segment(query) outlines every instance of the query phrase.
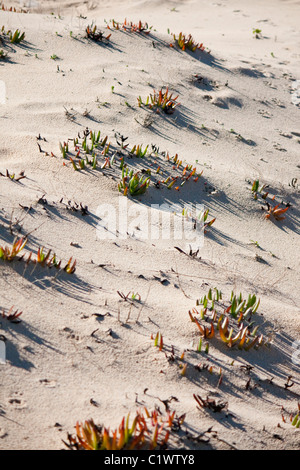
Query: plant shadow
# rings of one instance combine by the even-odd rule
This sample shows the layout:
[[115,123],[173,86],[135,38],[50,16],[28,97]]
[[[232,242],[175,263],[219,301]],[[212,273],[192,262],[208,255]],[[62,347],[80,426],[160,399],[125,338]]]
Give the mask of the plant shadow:
[[[22,319],[18,324],[11,324],[7,319],[3,319],[0,323],[1,330],[5,333],[3,334],[10,337],[6,342],[6,352],[7,360],[12,366],[29,371],[35,367],[34,362],[35,352],[37,348],[46,348],[57,354],[62,354],[62,352],[54,346],[45,338],[41,334],[38,330]],[[17,346],[22,340],[25,340],[27,344],[25,348],[26,352],[30,354],[32,359],[31,360],[26,358],[22,354]]]
[[7,262],[8,267],[14,271],[17,274],[31,283],[31,286],[35,286],[41,289],[46,290],[53,295],[62,294],[66,296],[82,302],[87,302],[86,296],[94,286],[91,284],[84,281],[77,276],[76,273],[70,274],[66,273],[63,269],[50,268],[46,266],[44,267],[34,263],[30,262],[27,265],[27,257],[25,258]]

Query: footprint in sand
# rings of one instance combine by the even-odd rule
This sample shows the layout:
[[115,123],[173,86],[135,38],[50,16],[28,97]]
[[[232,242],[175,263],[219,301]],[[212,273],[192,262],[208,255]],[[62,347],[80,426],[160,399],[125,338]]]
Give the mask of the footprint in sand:
[[57,383],[55,380],[41,379],[38,381],[46,387],[49,388],[55,388]]
[[264,73],[254,68],[242,67],[237,67],[232,70],[233,73],[249,77],[254,78],[264,77],[265,75]]
[[277,89],[277,87],[270,81],[264,81],[264,84],[268,86],[273,89]]
[[294,142],[296,139],[296,142],[300,143],[300,132],[293,131],[289,132],[279,131],[279,135],[289,139],[292,139]]
[[242,101],[232,92],[228,89],[227,84],[223,84],[207,77],[205,77],[199,74],[195,74],[190,81],[192,84],[201,90],[206,93],[201,96],[206,101],[210,102],[216,106],[221,108],[228,109],[232,106],[236,106],[240,108],[243,106]]
[[224,109],[228,109],[232,106],[235,106],[240,108],[244,106],[241,100],[229,92],[224,91],[217,94],[212,93],[214,94],[209,95],[205,94],[202,98],[207,101],[209,101],[216,106],[217,106]]
[[27,404],[25,400],[22,397],[23,394],[18,392],[15,392],[8,400],[8,404],[11,406],[16,409],[22,409],[27,408]]
[[189,80],[191,84],[202,90],[206,91],[210,91],[218,89],[222,86],[220,83],[214,80],[204,76],[200,74],[196,74]]
[[278,143],[274,143],[273,145],[273,149],[274,148],[279,151],[284,152],[288,151]]
[[75,333],[72,329],[68,327],[64,327],[61,331],[64,333],[68,334],[66,335],[67,339],[76,340],[76,341],[80,341],[80,339],[81,339],[79,335]]

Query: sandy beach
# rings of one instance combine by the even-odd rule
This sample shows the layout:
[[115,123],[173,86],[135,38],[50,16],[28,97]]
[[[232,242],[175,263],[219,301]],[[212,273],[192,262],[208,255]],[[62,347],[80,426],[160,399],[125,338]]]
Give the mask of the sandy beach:
[[[111,435],[125,416],[132,423],[137,413],[149,422],[141,448],[201,450],[300,450],[300,311],[299,307],[300,265],[300,57],[299,0],[252,1],[109,1],[44,1],[4,2],[0,15],[0,450],[80,449],[80,426],[93,419],[101,437],[100,425]],[[155,426],[160,430],[157,441],[152,440]]]

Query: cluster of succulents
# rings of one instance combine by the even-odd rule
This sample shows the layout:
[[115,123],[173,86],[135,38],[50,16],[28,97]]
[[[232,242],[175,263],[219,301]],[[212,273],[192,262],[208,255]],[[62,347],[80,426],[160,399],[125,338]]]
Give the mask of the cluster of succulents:
[[149,27],[148,23],[142,23],[141,19],[138,23],[134,23],[130,21],[129,20],[128,22],[126,18],[125,19],[123,23],[118,22],[113,19],[109,22],[111,22],[111,27],[108,23],[107,28],[109,29],[113,28],[116,30],[122,30],[128,32],[140,33],[149,34],[151,31],[152,27],[153,26]]
[[153,93],[148,96],[147,97],[145,102],[143,102],[141,96],[137,97],[139,107],[144,106],[157,111],[161,110],[167,114],[173,114],[176,108],[181,104],[177,102],[178,96],[173,97],[173,93],[170,93],[168,87],[164,91],[162,87],[157,93],[154,89]]
[[[114,147],[108,140],[108,136],[102,137],[101,132],[90,131],[87,127],[83,134],[59,144],[60,151],[62,155],[64,165],[70,164],[75,171],[90,170],[98,170],[112,174],[119,174],[120,179],[118,185],[118,191],[125,195],[139,196],[145,193],[150,185],[160,188],[174,189],[178,192],[189,180],[197,182],[202,173],[197,171],[197,168],[190,164],[184,164],[177,154],[170,156],[168,152],[161,152],[154,146],[140,144],[136,144],[131,147],[128,143],[124,144],[129,138],[115,134],[118,147]],[[204,227],[211,226],[215,219],[208,222],[207,218],[209,210],[200,215],[204,220]],[[133,159],[142,159],[144,165],[141,169],[137,169]]]
[[57,269],[61,269],[69,274],[73,274],[76,269],[76,259],[73,263],[71,257],[67,263],[62,269],[61,267],[62,262],[57,260],[56,255],[51,253],[50,249],[46,254],[43,247],[39,248],[35,259],[32,252],[30,252],[26,259],[25,254],[21,254],[21,253],[26,245],[28,240],[27,238],[21,238],[15,240],[12,245],[12,247],[4,246],[0,246],[0,259],[5,261],[22,260],[27,264],[31,263],[40,265],[43,267],[47,266],[49,268],[53,267]]
[[0,9],[0,10],[9,12],[20,13],[28,13],[28,10],[22,9],[24,8],[19,9],[15,9],[17,8],[10,6],[12,7],[7,7],[3,4],[1,4]]
[[92,24],[93,25],[88,25],[86,28],[86,37],[91,40],[97,42],[109,41],[111,34],[110,34],[106,36],[104,34],[102,31],[97,29],[97,26]]
[[202,43],[196,43],[191,35],[192,34],[186,35],[181,32],[180,32],[178,36],[178,38],[174,33],[173,36],[176,45],[182,50],[184,51],[188,50],[194,52],[197,50],[205,51],[205,48]]
[[22,32],[18,29],[14,31],[10,30],[5,30],[5,28],[3,25],[0,31],[1,36],[0,37],[8,38],[11,44],[18,44],[22,42],[25,38],[25,32]]
[[261,301],[254,295],[249,295],[247,300],[242,298],[242,294],[237,295],[232,292],[228,306],[220,302],[222,299],[222,293],[216,288],[214,294],[211,288],[207,295],[197,301],[197,305],[202,305],[200,312],[195,308],[189,311],[190,320],[197,326],[201,336],[206,339],[213,339],[218,334],[219,338],[230,348],[237,345],[239,349],[247,351],[254,347],[257,347],[268,344],[263,335],[257,335],[258,327],[252,319],[258,308]]
[[89,420],[82,423],[77,423],[75,436],[68,434],[68,443],[64,442],[70,450],[104,450],[108,451],[119,450],[157,450],[166,448],[172,429],[175,416],[175,412],[167,412],[167,416],[161,416],[156,409],[150,413],[146,407],[144,410],[137,410],[132,424],[129,423],[130,414],[123,418],[119,427],[112,432],[106,427],[96,425],[93,420]]

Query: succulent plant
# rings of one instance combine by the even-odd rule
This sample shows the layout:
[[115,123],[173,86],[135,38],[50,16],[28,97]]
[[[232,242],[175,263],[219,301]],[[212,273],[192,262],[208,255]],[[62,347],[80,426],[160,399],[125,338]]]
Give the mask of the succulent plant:
[[104,36],[104,34],[102,31],[98,30],[96,25],[88,25],[86,29],[86,37],[96,42],[103,42],[104,40],[109,41],[111,34]]
[[187,50],[194,52],[198,49],[199,50],[204,51],[205,47],[204,49],[203,43],[200,44],[195,42],[191,34],[187,35],[186,35],[181,32],[180,32],[177,38],[175,34],[172,35],[176,44],[180,49],[184,51]]
[[177,102],[178,95],[173,98],[173,94],[169,92],[168,86],[164,92],[162,87],[158,93],[156,90],[153,90],[153,94],[150,94],[146,99],[145,103],[143,103],[142,99],[139,95],[138,102],[139,108],[143,105],[150,109],[154,109],[157,111],[160,109],[167,114],[173,114],[176,107],[181,104]]
[[285,216],[281,216],[289,209],[289,206],[288,206],[284,208],[279,208],[280,204],[275,205],[277,206],[271,206],[269,203],[265,203],[267,204],[267,213],[265,214],[265,218],[267,219],[271,219],[273,218],[278,221],[284,220],[285,218]]
[[0,259],[10,261],[14,260],[23,249],[27,243],[27,239],[21,238],[20,239],[16,239],[13,243],[12,248],[0,246]]
[[[210,288],[208,294],[197,301],[197,305],[204,305],[199,313],[195,307],[188,312],[191,320],[197,326],[201,336],[206,339],[211,339],[216,336],[217,332],[219,337],[227,346],[231,348],[236,345],[241,349],[248,351],[255,346],[258,347],[264,344],[269,344],[264,339],[263,335],[257,335],[258,326],[253,328],[254,324],[251,322],[251,318],[256,312],[261,301],[255,295],[249,295],[247,300],[243,300],[242,295],[238,296],[232,292],[229,306],[225,306],[221,303],[222,295],[220,291],[215,288],[215,295]],[[223,308],[223,313],[217,312],[217,307]],[[208,321],[209,326],[205,325]]]
[[149,450],[166,448],[172,428],[175,416],[175,412],[168,412],[165,417],[160,415],[157,410],[150,412],[145,407],[143,411],[137,410],[136,415],[131,425],[129,423],[130,414],[123,418],[118,428],[111,432],[108,428],[96,425],[92,419],[81,423],[77,422],[75,436],[68,434],[68,443],[64,442],[67,447],[72,450],[104,450],[108,451],[117,450]]
[[5,313],[3,309],[2,314],[2,318],[4,318],[10,322],[13,323],[19,323],[22,321],[18,318],[22,315],[23,312],[19,312],[18,310],[13,311],[13,307],[12,306],[8,312],[9,313]]
[[[111,21],[112,27],[117,30],[122,30],[128,32],[140,33],[149,34],[151,31],[152,27],[153,26],[149,27],[148,23],[142,23],[141,19],[137,24],[134,23],[129,21],[128,22],[126,18],[125,19],[123,23],[116,22],[113,18]],[[111,26],[107,25],[107,29],[111,29]]]

